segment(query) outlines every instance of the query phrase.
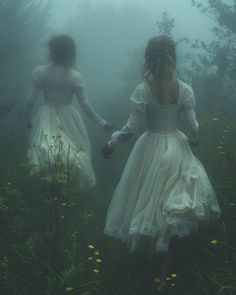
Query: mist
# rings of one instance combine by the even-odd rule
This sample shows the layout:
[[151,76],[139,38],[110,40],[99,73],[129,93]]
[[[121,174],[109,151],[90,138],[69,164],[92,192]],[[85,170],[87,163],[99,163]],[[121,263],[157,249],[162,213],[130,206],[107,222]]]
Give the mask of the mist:
[[[175,26],[172,33],[176,40],[186,37],[192,40],[199,39],[203,41],[211,41],[213,37],[211,30],[213,26],[213,21],[197,9],[191,5],[191,0],[187,0],[181,1],[181,4],[173,4],[173,1],[140,1],[99,1],[93,2],[87,1],[81,2],[75,1],[65,2],[61,0],[57,2],[55,9],[55,32],[67,32],[73,35],[77,42],[79,50],[78,57],[78,67],[85,67],[82,65],[87,64],[86,68],[90,67],[94,60],[93,72],[95,77],[90,73],[92,85],[101,85],[105,82],[107,90],[116,87],[120,87],[122,82],[120,78],[123,69],[128,67],[133,55],[138,50],[143,52],[147,42],[150,37],[158,34],[158,29],[156,22],[161,19],[163,13],[168,12],[169,16],[175,20]],[[84,28],[80,18],[83,18],[82,11],[90,10],[90,19],[85,19],[86,25]],[[180,58],[184,51],[182,47],[179,51]],[[91,62],[85,62],[86,57]]]
[[[4,0],[0,0],[0,267],[0,294],[43,295],[147,295],[163,293],[176,295],[183,294],[233,294],[236,287],[236,242],[235,238],[236,216],[236,47],[236,0]],[[154,50],[153,71],[145,58],[145,50],[150,38],[161,35],[168,36],[168,48],[162,47]],[[49,40],[62,33],[74,38],[59,36],[58,40],[68,47],[59,59],[49,51]],[[112,216],[123,223],[125,228],[114,226],[109,236],[104,234],[106,219]],[[141,251],[129,253],[128,249],[140,241]],[[159,81],[163,68],[166,72],[165,80]],[[120,234],[127,237],[118,240],[112,238]],[[111,198],[118,196],[110,210]],[[193,235],[182,238],[189,230]],[[177,61],[174,47],[171,38],[176,44]],[[75,59],[73,39],[76,46]],[[149,242],[149,236],[156,239]],[[164,243],[157,246],[157,240]]]
[[[71,35],[75,40],[77,47],[77,56],[75,68],[83,74],[87,85],[86,92],[92,105],[96,108],[97,112],[113,123],[115,129],[120,128],[127,118],[130,110],[129,98],[133,90],[141,80],[140,70],[144,60],[144,51],[148,40],[152,37],[161,33],[159,25],[169,21],[174,21],[169,33],[176,42],[186,39],[177,46],[178,59],[177,64],[177,70],[179,77],[193,85],[196,69],[196,59],[199,53],[205,54],[201,44],[211,44],[216,38],[212,28],[218,23],[216,19],[210,17],[200,9],[192,4],[192,0],[184,0],[177,3],[170,0],[126,1],[89,1],[61,0],[49,2],[45,0],[36,2],[30,6],[26,5],[28,0],[24,0],[21,8],[20,4],[15,5],[13,0],[9,0],[6,15],[11,12],[13,20],[16,12],[16,19],[10,22],[10,31],[2,30],[3,40],[7,36],[21,36],[21,41],[13,37],[15,44],[6,40],[4,52],[11,53],[1,65],[2,77],[1,82],[0,101],[4,104],[11,104],[17,102],[25,102],[29,95],[32,79],[31,72],[38,65],[48,63],[48,53],[47,42],[52,35],[63,33]],[[94,164],[101,175],[108,173],[111,164],[102,162],[100,155],[101,146],[107,139],[107,135],[100,130],[94,129],[94,124],[82,113],[84,119],[89,130],[93,148]],[[208,100],[201,100],[197,106],[201,109]],[[197,49],[193,45],[195,40],[199,40],[200,44]],[[122,163],[117,169],[117,178],[122,169]],[[42,96],[35,111],[43,102]],[[24,23],[24,27],[18,26],[19,22]],[[162,18],[167,12],[167,19]],[[74,104],[78,107],[76,100]],[[23,9],[25,4],[27,9]],[[195,66],[195,70],[190,69]],[[117,179],[112,176],[112,180]]]
[[[129,102],[129,96],[140,81],[140,69],[143,62],[144,50],[148,40],[159,33],[157,22],[162,20],[163,13],[167,12],[170,18],[174,18],[174,27],[172,31],[172,36],[176,41],[182,38],[189,38],[193,43],[196,38],[209,43],[214,37],[212,33],[213,21],[192,5],[190,0],[185,0],[177,4],[172,1],[95,1],[61,1],[56,2],[53,18],[52,34],[64,32],[69,34],[76,40],[78,51],[76,68],[84,74],[88,86],[86,90],[90,100],[99,112],[114,123],[115,128],[121,127],[128,115],[130,109]],[[94,152],[94,161],[99,175],[109,171],[110,163],[104,163],[99,155],[101,147],[107,136],[101,132],[94,132],[92,123],[85,118],[90,131]],[[183,67],[180,60],[192,49],[186,44],[182,44],[178,48],[179,67]],[[187,74],[183,78],[192,84],[192,74]],[[122,169],[122,164],[117,169],[117,177]],[[116,177],[114,175],[108,179],[112,182]]]

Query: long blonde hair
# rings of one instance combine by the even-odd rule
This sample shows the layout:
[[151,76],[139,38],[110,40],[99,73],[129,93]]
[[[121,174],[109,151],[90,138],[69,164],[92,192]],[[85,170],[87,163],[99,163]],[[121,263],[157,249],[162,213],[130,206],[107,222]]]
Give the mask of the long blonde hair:
[[172,81],[173,81],[176,64],[176,49],[174,41],[170,37],[166,36],[158,36],[150,39],[146,48],[145,55],[145,62],[142,68],[142,79],[152,85],[158,85],[159,93],[160,91],[161,96],[170,100],[171,95],[170,94]]

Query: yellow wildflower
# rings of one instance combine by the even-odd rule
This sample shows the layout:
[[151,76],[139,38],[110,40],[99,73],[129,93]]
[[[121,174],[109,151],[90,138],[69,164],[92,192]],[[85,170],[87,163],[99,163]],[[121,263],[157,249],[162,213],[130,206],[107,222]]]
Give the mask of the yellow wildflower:
[[89,246],[88,244],[88,248],[91,249],[95,249],[95,247],[94,246],[90,244]]
[[171,275],[172,278],[176,278],[177,276],[178,275],[174,273],[172,274]]
[[98,273],[101,272],[97,269],[94,269],[93,271],[94,273]]
[[100,259],[96,259],[97,264],[98,263],[102,263],[102,260]]
[[93,253],[97,256],[101,254],[97,251]]
[[66,289],[66,293],[67,291],[68,293],[74,291],[74,288],[70,287],[67,287]]
[[93,260],[93,257],[88,257],[89,262],[90,261]]
[[218,243],[218,241],[216,240],[212,240],[211,243],[213,245],[217,245]]
[[161,280],[159,277],[155,277],[157,278],[154,278],[154,282],[158,284],[162,281]]
[[51,178],[50,180],[50,177],[41,177],[42,182],[43,181],[50,182]]
[[166,277],[166,280],[169,281],[171,280],[171,277]]
[[68,179],[68,175],[63,171],[62,172],[58,172],[56,175],[56,179],[58,183],[64,183],[65,184],[66,183]]
[[8,266],[8,261],[7,257],[3,257],[5,258],[1,261],[0,262],[0,268],[7,268]]

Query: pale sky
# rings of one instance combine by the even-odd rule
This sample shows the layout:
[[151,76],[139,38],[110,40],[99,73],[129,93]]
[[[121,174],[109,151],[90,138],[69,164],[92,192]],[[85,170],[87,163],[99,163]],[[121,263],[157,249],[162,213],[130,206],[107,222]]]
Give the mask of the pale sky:
[[57,0],[56,8],[55,12],[57,27],[62,29],[65,24],[65,20],[72,15],[77,5],[82,2],[90,2],[92,6],[95,6],[103,4],[112,4],[118,9],[125,4],[129,3],[134,4],[142,8],[142,10],[146,11],[150,14],[153,19],[153,23],[155,23],[157,19],[163,12],[167,11],[171,17],[175,18],[176,30],[180,35],[196,38],[204,39],[208,39],[211,35],[210,31],[212,26],[212,21],[204,15],[195,7],[191,6],[191,0]]
[[[112,89],[113,83],[117,84],[116,76],[119,75],[120,68],[129,66],[130,57],[129,54],[134,54],[134,50],[143,48],[150,37],[158,33],[158,29],[155,22],[161,17],[163,13],[167,11],[170,17],[175,19],[175,25],[173,35],[176,40],[184,37],[188,37],[192,40],[197,39],[204,41],[209,41],[212,37],[211,29],[213,24],[211,20],[200,12],[197,8],[191,5],[192,0],[56,0],[55,15],[55,33],[69,33],[76,39],[81,40],[80,55],[84,65],[80,61],[79,64],[83,70],[88,71],[89,80],[94,84],[101,84],[109,80],[109,84]],[[84,31],[80,30],[79,4],[88,3],[93,7],[99,7],[100,9],[96,10],[94,18],[88,20],[85,27],[82,27]],[[75,19],[79,23],[74,23],[72,32],[68,27],[68,19]],[[114,7],[116,14],[111,7],[106,10],[107,5]],[[110,11],[112,14],[110,19],[106,12]],[[103,19],[101,8],[105,9]],[[77,38],[77,29],[81,37]],[[88,70],[89,66],[93,67],[91,71]],[[181,54],[185,52],[181,49]],[[76,14],[76,18],[72,17]],[[102,68],[102,76],[100,71]],[[145,23],[145,16],[147,20]]]

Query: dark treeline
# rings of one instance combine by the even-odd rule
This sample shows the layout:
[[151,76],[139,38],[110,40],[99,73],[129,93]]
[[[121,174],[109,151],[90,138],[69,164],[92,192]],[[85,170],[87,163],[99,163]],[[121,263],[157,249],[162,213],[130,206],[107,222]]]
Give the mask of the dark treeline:
[[25,98],[29,84],[30,71],[35,63],[38,62],[40,52],[38,48],[42,47],[42,43],[47,33],[47,29],[50,23],[49,19],[52,7],[52,1],[48,1],[48,3],[41,4],[41,1],[19,0],[0,0],[0,36],[1,40],[0,59],[0,98],[1,104],[6,103],[10,104],[17,101],[23,101]]
[[212,31],[215,37],[213,41],[209,43],[201,42],[201,40],[196,40],[192,47],[202,49],[204,53],[199,55],[199,59],[193,63],[193,67],[196,73],[195,81],[197,88],[201,90],[199,94],[199,99],[204,108],[209,109],[206,104],[210,103],[212,112],[216,112],[225,118],[231,119],[235,117],[236,102],[235,98],[236,94],[235,84],[236,72],[236,49],[235,45],[236,41],[236,23],[235,18],[236,14],[235,9],[236,1],[192,1],[194,6],[196,6],[204,13],[215,20],[215,25]]
[[[12,150],[12,157],[16,151],[11,148],[19,143],[24,137],[25,132],[23,110],[23,104],[27,99],[29,91],[29,87],[31,82],[31,73],[32,69],[42,58],[41,48],[43,48],[43,43],[46,42],[47,31],[50,26],[50,19],[53,5],[53,1],[47,1],[43,3],[29,0],[0,0],[0,37],[1,41],[0,56],[0,120],[1,124],[0,129],[0,140],[1,152],[5,153],[6,150]],[[19,146],[19,151],[22,149]]]

